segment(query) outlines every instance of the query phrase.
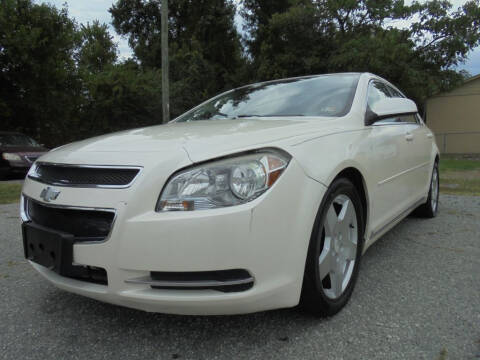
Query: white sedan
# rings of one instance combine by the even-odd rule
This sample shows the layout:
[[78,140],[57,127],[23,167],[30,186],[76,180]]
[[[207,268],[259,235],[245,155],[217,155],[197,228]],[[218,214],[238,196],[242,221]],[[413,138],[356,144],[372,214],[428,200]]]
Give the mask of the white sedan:
[[345,73],[285,79],[250,85],[226,92],[200,105],[167,124],[120,132],[62,146],[42,156],[30,170],[23,188],[21,211],[25,256],[39,273],[59,288],[103,301],[148,311],[182,314],[238,314],[301,305],[316,315],[332,316],[348,302],[357,279],[362,255],[368,247],[412,211],[427,217],[436,216],[438,201],[438,170],[439,152],[432,133],[419,116],[416,105],[386,80],[368,73]]

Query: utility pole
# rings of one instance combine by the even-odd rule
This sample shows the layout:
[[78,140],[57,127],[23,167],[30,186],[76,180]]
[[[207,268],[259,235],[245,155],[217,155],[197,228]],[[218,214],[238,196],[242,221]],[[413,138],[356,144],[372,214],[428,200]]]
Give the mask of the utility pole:
[[162,67],[162,107],[163,113],[162,122],[166,123],[170,120],[169,107],[169,71],[168,48],[168,0],[162,0],[161,15],[161,45]]

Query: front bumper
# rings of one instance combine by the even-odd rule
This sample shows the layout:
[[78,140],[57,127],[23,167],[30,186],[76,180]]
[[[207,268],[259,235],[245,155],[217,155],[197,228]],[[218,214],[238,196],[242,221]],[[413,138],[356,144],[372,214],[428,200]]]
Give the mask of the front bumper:
[[[163,184],[157,184],[146,169],[129,189],[60,188],[61,194],[55,202],[55,206],[71,206],[115,209],[116,215],[111,233],[104,241],[96,243],[75,243],[73,247],[73,263],[106,269],[109,285],[96,284],[61,276],[42,266],[32,262],[33,267],[53,284],[68,291],[110,303],[148,311],[181,314],[239,314],[298,305],[302,284],[305,261],[312,227],[325,187],[307,176],[293,158],[287,169],[277,183],[267,192],[248,204],[220,209],[185,212],[158,213],[153,210]],[[255,280],[253,286],[245,291],[233,292],[222,292],[210,289],[156,289],[145,283],[134,283],[129,281],[148,277],[151,272],[200,272],[245,268]],[[39,196],[45,185],[27,178],[23,190],[24,196],[43,203]]]

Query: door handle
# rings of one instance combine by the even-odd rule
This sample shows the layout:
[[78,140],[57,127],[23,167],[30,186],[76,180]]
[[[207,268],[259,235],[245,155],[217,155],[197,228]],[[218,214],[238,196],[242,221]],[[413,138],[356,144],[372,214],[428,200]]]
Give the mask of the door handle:
[[406,141],[413,141],[414,136],[410,133],[407,133],[405,136]]
[[429,133],[425,136],[427,136],[427,138],[433,138],[433,134],[431,133]]

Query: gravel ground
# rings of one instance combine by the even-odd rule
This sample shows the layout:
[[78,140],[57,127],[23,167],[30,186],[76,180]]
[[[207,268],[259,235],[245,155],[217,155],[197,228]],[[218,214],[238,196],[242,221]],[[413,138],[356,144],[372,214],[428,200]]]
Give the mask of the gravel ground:
[[23,258],[17,204],[0,206],[0,346],[0,358],[11,359],[210,359],[480,359],[480,197],[441,196],[439,217],[431,220],[409,217],[372,246],[364,257],[358,283],[350,302],[342,312],[329,319],[315,319],[295,308],[241,316],[217,317],[189,317],[147,313],[101,303],[56,289],[33,271]]

